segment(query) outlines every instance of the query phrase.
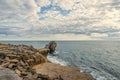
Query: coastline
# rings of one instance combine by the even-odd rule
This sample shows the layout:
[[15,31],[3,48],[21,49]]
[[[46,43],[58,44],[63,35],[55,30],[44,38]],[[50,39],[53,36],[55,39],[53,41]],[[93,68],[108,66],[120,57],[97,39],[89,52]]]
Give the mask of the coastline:
[[[11,70],[9,71],[13,71],[16,76],[16,74],[22,79],[21,80],[96,80],[89,74],[80,72],[80,69],[78,68],[66,66],[62,66],[58,64],[50,63],[52,62],[48,61],[47,57],[48,53],[48,49],[44,48],[40,49],[36,49],[31,46],[23,45],[24,44],[20,45],[4,44],[0,44],[0,66],[2,66],[2,68],[7,68]],[[0,80],[4,79],[9,80],[11,79],[7,78],[4,74],[4,77],[0,77]],[[17,79],[12,78],[11,80],[17,80]],[[0,74],[1,76],[2,74],[2,73]],[[8,76],[11,77],[13,76]],[[18,80],[19,80],[20,80],[19,78]]]

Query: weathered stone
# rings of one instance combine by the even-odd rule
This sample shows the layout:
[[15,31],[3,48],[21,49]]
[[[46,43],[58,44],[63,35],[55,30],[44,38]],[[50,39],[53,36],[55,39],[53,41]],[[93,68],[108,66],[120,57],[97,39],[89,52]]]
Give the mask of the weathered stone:
[[37,79],[38,75],[39,74],[35,74],[31,76],[33,77],[31,78]]
[[17,69],[15,69],[15,73],[19,75],[20,76],[21,75],[21,71]]
[[0,80],[22,80],[22,78],[20,78],[16,73],[15,75],[14,71],[11,70],[6,68],[0,67]]
[[8,67],[8,68],[13,69],[13,70],[17,68],[17,65],[13,63],[11,63]]
[[49,49],[49,53],[53,54],[55,51],[56,46],[57,48],[57,43],[54,41],[50,41],[49,44],[46,44],[45,48]]
[[11,63],[16,63],[20,62],[16,59],[13,59],[8,61]]
[[34,64],[34,59],[30,59],[26,61],[28,62],[27,63],[31,66],[35,65]]
[[19,58],[19,57],[13,54],[8,54],[7,57],[9,57],[11,59]]
[[6,55],[4,53],[0,53],[0,59],[5,59],[6,57]]
[[50,78],[46,75],[40,74],[38,74],[37,78],[43,79],[44,80],[48,80]]
[[35,60],[36,64],[45,63],[47,62],[47,60],[43,55],[39,53],[35,53],[36,59],[35,58],[36,62]]
[[44,57],[48,57],[47,56],[49,52],[49,49],[47,48],[41,48],[40,50],[39,48],[39,53],[41,53]]
[[20,64],[23,66],[25,66],[25,63],[21,60],[20,59]]
[[7,62],[3,64],[0,66],[7,68],[10,64],[10,62]]
[[[37,73],[41,75],[38,76],[42,77],[40,76],[43,75],[47,75],[48,76],[48,80],[51,79],[52,80],[56,79],[61,80],[96,80],[94,79],[93,79],[91,75],[84,73],[80,72],[79,68],[71,67],[63,66],[57,65],[59,64],[47,63],[43,63],[45,64],[41,64],[34,67],[35,68]],[[45,76],[42,76],[43,77]]]
[[22,71],[26,71],[26,69],[21,66],[17,66],[17,69],[22,72]]
[[26,76],[30,73],[28,72],[23,72],[25,71],[21,72],[21,76]]

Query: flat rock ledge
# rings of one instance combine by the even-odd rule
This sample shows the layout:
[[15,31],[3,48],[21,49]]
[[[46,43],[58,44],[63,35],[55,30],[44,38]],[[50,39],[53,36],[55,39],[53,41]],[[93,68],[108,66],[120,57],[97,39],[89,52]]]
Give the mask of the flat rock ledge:
[[91,75],[88,75],[90,74],[80,72],[80,69],[75,67],[72,67],[62,66],[58,64],[49,63],[46,63],[42,64],[34,66],[34,69],[36,69],[36,72],[39,74],[42,74],[39,76],[41,77],[41,75],[45,75],[44,76],[45,80],[47,78],[49,78],[49,80],[94,80]]
[[26,45],[21,44],[21,45],[2,44],[0,44],[0,80],[95,80],[92,76],[86,73],[81,73],[79,69],[79,68],[72,67],[62,66],[58,64],[50,63],[51,62],[46,59],[48,58],[46,58],[49,52],[49,50],[48,48],[36,49],[34,47]]

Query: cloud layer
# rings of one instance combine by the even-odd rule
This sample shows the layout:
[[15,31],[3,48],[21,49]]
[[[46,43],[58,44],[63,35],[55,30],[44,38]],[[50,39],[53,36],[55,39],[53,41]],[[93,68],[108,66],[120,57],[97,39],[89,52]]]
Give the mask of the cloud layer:
[[120,39],[120,0],[26,0],[0,0],[0,36],[1,40],[106,40],[110,39],[111,40],[115,39],[116,40]]

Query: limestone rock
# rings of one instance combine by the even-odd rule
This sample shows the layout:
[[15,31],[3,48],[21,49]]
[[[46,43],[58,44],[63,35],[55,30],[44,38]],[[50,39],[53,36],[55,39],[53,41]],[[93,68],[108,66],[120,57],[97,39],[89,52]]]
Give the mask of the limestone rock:
[[15,69],[15,73],[19,75],[20,76],[21,75],[21,71],[17,69]]
[[11,70],[6,68],[0,67],[0,80],[23,80],[16,74],[15,73],[15,72]]
[[47,48],[42,48],[38,50],[40,54],[41,53],[44,57],[48,57],[47,56],[49,52],[49,49]]
[[1,67],[0,68],[0,80],[94,80],[91,76],[85,73],[80,73],[80,70],[77,68],[67,67],[58,65],[58,64],[49,63],[47,59],[48,52],[50,53],[54,53],[55,49],[57,45],[55,41],[51,41],[46,47],[47,48],[37,49],[36,49],[31,46],[23,45],[24,44],[20,45],[2,44],[0,44],[0,66],[3,66]]
[[10,45],[10,44],[8,45],[4,44],[0,44],[0,65],[5,68],[8,68],[15,72],[17,76],[18,75],[21,76],[22,79],[27,80],[27,79],[29,80],[33,79],[34,80],[38,79],[37,78],[36,76],[36,79],[34,77],[34,76],[29,77],[31,76],[29,75],[35,75],[33,74],[39,75],[35,73],[37,72],[32,68],[34,65],[45,63],[47,62],[47,58],[43,55],[41,54],[44,54],[44,52],[47,52],[47,54],[45,53],[47,55],[48,53],[48,51],[47,50],[49,49],[47,49],[43,51],[40,52],[36,49],[31,46],[23,45]]
[[54,41],[50,41],[48,45],[47,43],[46,46],[44,47],[49,49],[49,53],[53,54],[55,51],[56,46],[57,48],[57,43]]
[[[57,64],[49,63],[43,63],[45,64],[41,64],[34,67],[35,68],[37,73],[41,75],[38,76],[42,75],[40,76],[47,78],[48,77],[48,80],[96,80],[94,79],[93,79],[91,75],[85,73],[81,73],[79,69],[74,67],[71,67],[61,66]],[[45,76],[46,74],[47,76]]]

